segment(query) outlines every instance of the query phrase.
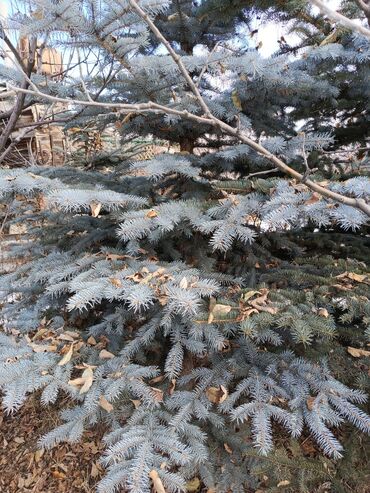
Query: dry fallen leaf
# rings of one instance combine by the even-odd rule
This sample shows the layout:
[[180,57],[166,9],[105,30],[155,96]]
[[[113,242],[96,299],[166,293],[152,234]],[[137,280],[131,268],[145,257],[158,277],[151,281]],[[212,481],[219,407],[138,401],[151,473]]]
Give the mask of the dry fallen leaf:
[[307,408],[311,411],[313,410],[316,398],[317,397],[311,396],[308,398],[307,398],[306,402]]
[[261,296],[259,296],[259,297],[249,301],[249,303],[251,306],[259,311],[266,312],[272,314],[276,314],[279,310],[275,307],[274,307],[267,305],[267,303],[268,289],[264,288],[259,292],[261,292]]
[[91,368],[86,368],[83,373],[81,377],[85,380],[83,385],[80,390],[80,394],[86,393],[90,388],[92,386],[93,380],[93,372]]
[[67,333],[62,333],[64,334],[60,334],[57,338],[59,340],[67,341],[69,342],[73,342],[74,340],[74,339],[71,335]]
[[347,272],[347,271],[335,277],[338,279],[340,279],[347,278],[354,281],[362,283],[369,283],[368,276],[363,274],[359,274],[352,272]]
[[158,376],[153,378],[148,382],[151,384],[153,384],[161,382],[166,378],[165,375],[158,375]]
[[126,255],[122,255],[118,254],[108,253],[106,256],[106,260],[115,261],[115,260],[119,260],[129,257]]
[[253,291],[249,291],[245,293],[244,293],[242,297],[243,301],[247,301],[254,296],[258,294],[260,295],[262,293],[259,291],[251,290]]
[[232,453],[232,449],[230,447],[227,443],[224,443],[224,449],[225,449],[227,453],[231,455]]
[[107,400],[102,394],[99,398],[99,403],[100,407],[101,407],[108,412],[111,412],[113,409],[113,405],[109,402]]
[[212,323],[215,318],[221,317],[228,314],[232,309],[232,307],[228,305],[221,304],[217,304],[216,300],[215,299],[211,297],[209,305],[209,314],[207,322]]
[[162,481],[159,476],[157,471],[156,470],[152,470],[151,472],[150,470],[149,477],[152,479],[153,483],[153,488],[156,493],[166,493]]
[[59,480],[62,480],[66,478],[66,474],[60,471],[56,470],[54,471],[52,471],[52,473],[53,477],[54,477]]
[[370,357],[370,351],[365,350],[360,348],[347,347],[347,350],[350,355],[356,358],[363,357]]
[[209,401],[215,404],[218,404],[224,402],[228,395],[228,390],[222,385],[219,386],[221,387],[209,387],[206,391],[206,395]]
[[131,401],[133,404],[136,410],[137,409],[140,407],[141,403],[141,401],[139,400],[131,400]]
[[69,380],[68,384],[78,387],[81,386],[79,393],[82,394],[82,393],[86,393],[90,388],[93,382],[93,370],[91,367],[87,367],[84,371],[81,376],[75,379]]
[[158,213],[154,210],[150,210],[146,215],[147,218],[154,218],[158,216]]
[[187,281],[186,277],[183,277],[180,282],[179,286],[183,289],[187,289],[188,285],[188,281]]
[[364,282],[367,280],[367,276],[362,274],[358,274],[351,272],[350,271],[347,275],[348,278],[355,281],[360,282]]
[[163,391],[157,388],[153,387],[151,387],[151,391],[152,389],[154,399],[158,402],[162,402],[163,400],[163,395],[164,395]]
[[277,487],[282,487],[287,486],[291,483],[290,482],[289,480],[282,480],[284,481],[280,481],[277,485]]
[[104,349],[102,349],[99,354],[99,358],[102,359],[111,359],[115,357],[116,356],[112,353]]
[[310,205],[315,203],[321,200],[321,196],[316,192],[313,192],[313,193],[310,199],[308,199],[305,203],[305,205]]
[[97,343],[96,339],[92,336],[91,336],[87,339],[87,343],[90,345],[96,345]]
[[100,472],[98,468],[96,463],[92,463],[92,465],[90,475],[92,478],[96,478],[100,473]]
[[41,449],[36,450],[35,454],[34,455],[34,459],[36,463],[40,461],[40,460],[44,454],[44,450],[45,451],[43,448]]
[[90,208],[92,217],[98,217],[99,214],[102,206],[102,204],[98,202],[94,201],[93,200],[90,204]]
[[113,286],[118,287],[116,288],[122,287],[122,283],[120,279],[114,278],[109,278],[109,280]]
[[80,336],[81,335],[77,332],[68,330],[64,332],[64,334],[70,336],[75,339],[78,339]]
[[71,360],[73,353],[74,343],[72,343],[69,349],[65,355],[63,357],[58,363],[59,366],[62,366],[66,364]]
[[325,308],[319,308],[318,313],[318,315],[324,317],[324,318],[328,318],[329,317],[329,313],[327,309]]
[[169,388],[168,391],[169,395],[172,395],[175,390],[176,384],[176,379],[171,379],[171,383]]
[[39,345],[31,342],[28,344],[32,349],[33,351],[37,353],[54,352],[57,350],[57,346],[55,345]]

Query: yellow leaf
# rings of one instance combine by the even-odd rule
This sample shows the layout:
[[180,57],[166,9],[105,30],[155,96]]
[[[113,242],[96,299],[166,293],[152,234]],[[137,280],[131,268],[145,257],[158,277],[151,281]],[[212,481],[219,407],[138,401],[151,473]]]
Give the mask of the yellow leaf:
[[195,477],[187,482],[185,486],[186,487],[186,491],[190,493],[194,493],[200,490],[201,484],[200,479],[197,477]]
[[99,354],[99,358],[102,359],[111,359],[115,357],[116,356],[112,353],[104,349],[102,349]]
[[66,364],[71,360],[73,353],[73,351],[74,343],[72,343],[68,351],[58,363],[59,366],[62,366]]
[[98,202],[94,201],[93,200],[90,204],[90,208],[92,217],[98,217],[99,214],[102,206],[102,204]]
[[242,296],[243,301],[247,301],[248,300],[254,296],[258,294],[260,295],[262,293],[259,291],[255,291],[251,290],[253,291],[249,291]]
[[40,460],[44,454],[44,450],[43,448],[41,449],[36,450],[35,455],[34,453],[34,458],[36,463],[40,461]]
[[107,400],[102,394],[99,399],[99,403],[100,407],[101,407],[108,412],[111,412],[113,409],[113,405],[109,402]]
[[232,101],[236,109],[238,109],[240,112],[242,109],[242,104],[239,96],[237,91],[235,90],[233,90],[231,95]]
[[360,348],[347,347],[347,350],[350,355],[356,358],[363,357],[370,357],[370,351],[365,350]]

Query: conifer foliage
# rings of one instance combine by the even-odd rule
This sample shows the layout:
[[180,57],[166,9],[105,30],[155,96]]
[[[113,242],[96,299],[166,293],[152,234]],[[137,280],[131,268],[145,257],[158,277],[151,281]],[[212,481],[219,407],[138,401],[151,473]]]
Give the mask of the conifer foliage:
[[[30,393],[39,389],[43,405],[53,405],[60,395],[68,395],[71,403],[62,413],[63,423],[41,439],[40,446],[52,447],[63,441],[79,441],[84,431],[103,421],[109,430],[103,462],[107,472],[99,487],[99,493],[127,492],[146,493],[159,484],[168,492],[186,491],[195,477],[211,492],[274,491],[279,485],[305,492],[311,476],[281,478],[271,460],[270,485],[264,477],[263,460],[280,455],[284,468],[302,436],[314,441],[316,452],[334,462],[343,456],[345,422],[367,434],[370,430],[370,420],[365,411],[370,314],[369,291],[370,278],[366,272],[370,185],[366,127],[370,51],[367,36],[336,26],[315,12],[307,2],[188,0],[31,0],[32,7],[14,15],[10,24],[25,36],[46,39],[58,49],[86,52],[93,69],[84,74],[71,68],[58,82],[33,72],[25,86],[20,65],[0,69],[9,90],[25,94],[27,104],[64,102],[65,129],[88,126],[101,130],[112,125],[123,141],[119,154],[95,156],[88,163],[73,155],[64,167],[16,167],[0,170],[0,199],[6,209],[2,231],[12,224],[25,225],[27,236],[10,244],[7,254],[18,267],[1,275],[0,385],[5,412],[16,412]],[[294,46],[283,39],[273,56],[261,56],[256,24],[273,20],[300,35]],[[139,162],[125,151],[125,141],[138,138],[166,140],[174,151]],[[361,19],[365,13],[357,6],[354,13]]]

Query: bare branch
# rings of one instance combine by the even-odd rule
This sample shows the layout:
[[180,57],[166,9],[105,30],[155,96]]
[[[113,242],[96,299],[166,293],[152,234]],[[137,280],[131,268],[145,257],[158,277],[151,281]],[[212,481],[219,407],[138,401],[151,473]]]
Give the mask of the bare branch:
[[136,0],[128,0],[128,2],[138,15],[144,20],[160,42],[165,46],[168,52],[179,68],[182,74],[199,103],[204,112],[207,117],[211,117],[211,113],[200,92],[198,88],[189,74],[185,66],[182,61],[181,57],[176,53],[166,38],[162,34],[150,18],[141,7],[137,4]]
[[[0,137],[0,153],[5,149],[8,140],[15,127],[20,116],[23,110],[25,101],[25,94],[19,93],[14,107],[7,123]],[[29,77],[31,75],[34,65],[37,45],[35,37],[30,40],[30,47],[28,59],[26,67],[18,54],[16,58],[17,62],[24,77],[24,79],[21,85],[21,89],[27,89],[30,80]],[[0,156],[0,163],[4,159]],[[10,46],[12,44],[9,39]]]
[[100,107],[107,109],[114,109],[117,113],[126,114],[132,112],[140,113],[171,114],[199,123],[208,125],[222,130],[227,134],[239,139],[274,164],[277,168],[301,182],[304,181],[307,187],[325,197],[356,208],[360,210],[370,217],[370,206],[362,199],[351,198],[332,191],[314,182],[292,168],[285,163],[279,158],[271,153],[261,145],[251,139],[237,128],[231,126],[213,116],[210,118],[196,115],[186,110],[182,111],[152,102],[132,104],[107,103],[94,101],[72,100],[49,95],[41,92],[9,86],[11,90],[25,93],[44,98],[52,101],[72,104],[76,105]]
[[355,0],[360,9],[364,12],[368,22],[369,27],[370,25],[370,4],[369,0]]
[[370,39],[370,30],[361,25],[360,25],[336,11],[330,8],[327,4],[320,0],[310,0],[310,3],[318,7],[322,13],[328,16],[332,21],[337,22],[346,28],[352,31],[356,31]]

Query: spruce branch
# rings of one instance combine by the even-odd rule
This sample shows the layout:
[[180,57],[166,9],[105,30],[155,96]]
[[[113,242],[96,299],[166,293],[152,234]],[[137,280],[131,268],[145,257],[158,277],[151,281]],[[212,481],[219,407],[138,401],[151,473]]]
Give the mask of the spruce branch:
[[272,163],[276,168],[300,182],[304,183],[308,188],[326,198],[359,209],[370,218],[370,205],[362,198],[353,198],[331,190],[308,178],[307,173],[302,174],[289,166],[284,161],[257,142],[252,139],[238,127],[231,126],[213,115],[204,99],[185,66],[181,57],[177,54],[168,41],[141,7],[137,4],[136,0],[127,0],[131,7],[148,26],[156,37],[165,47],[179,69],[203,111],[204,115],[200,116],[185,110],[180,110],[167,106],[152,102],[133,104],[120,104],[70,99],[53,96],[41,92],[25,73],[24,74],[32,89],[19,88],[8,84],[9,89],[48,99],[52,101],[85,106],[93,106],[107,109],[111,108],[123,114],[132,112],[143,113],[171,114],[198,123],[208,125],[238,139]]

